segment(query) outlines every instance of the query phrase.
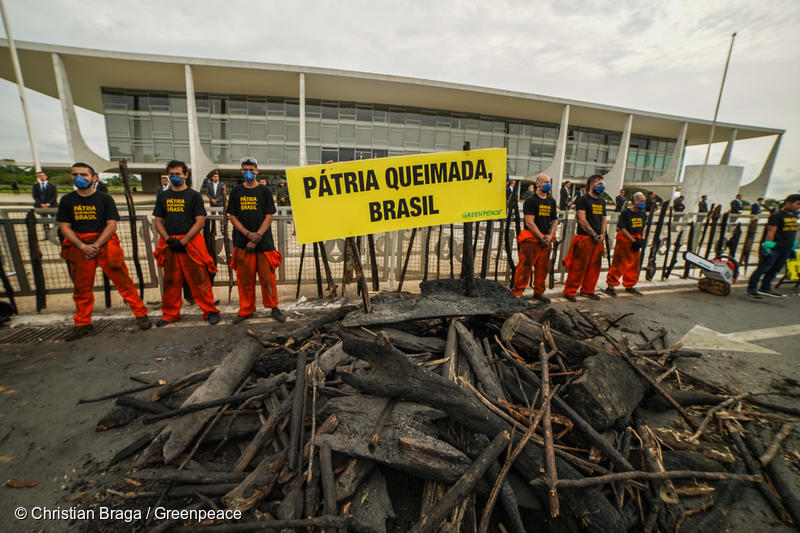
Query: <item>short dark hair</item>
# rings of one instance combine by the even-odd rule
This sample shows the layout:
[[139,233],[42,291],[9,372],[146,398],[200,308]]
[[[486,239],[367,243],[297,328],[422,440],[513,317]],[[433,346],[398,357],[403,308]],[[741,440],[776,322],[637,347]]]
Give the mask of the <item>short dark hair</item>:
[[757,201],[765,199],[763,197],[759,197],[758,199],[757,197]]
[[170,169],[177,168],[181,168],[184,174],[188,174],[188,168],[185,162],[177,160],[170,160],[166,165],[166,170],[168,173]]
[[800,194],[794,193],[796,194],[791,194],[786,198],[785,203],[795,202],[800,201]]
[[567,180],[565,180],[564,183],[565,186],[571,185],[571,181]]
[[703,198],[707,198],[707,195],[703,195],[702,194],[701,199]]
[[593,183],[597,182],[599,180],[603,180],[604,178],[601,174],[597,174],[590,176],[587,180],[587,188],[591,187]]
[[[77,162],[70,166],[72,167],[71,168],[79,167],[77,168],[86,168],[91,172],[89,173],[93,176],[97,174],[93,168],[89,165],[85,163],[79,162]],[[41,172],[43,171],[38,171]]]

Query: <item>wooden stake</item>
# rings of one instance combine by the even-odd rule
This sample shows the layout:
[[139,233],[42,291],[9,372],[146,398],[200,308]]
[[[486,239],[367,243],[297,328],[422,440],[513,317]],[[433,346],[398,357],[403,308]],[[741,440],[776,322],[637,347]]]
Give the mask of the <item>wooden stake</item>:
[[[417,230],[417,228],[413,228],[409,241],[402,269],[399,278],[397,292],[401,291],[405,277],[413,245]],[[451,272],[452,270],[452,259],[451,261]]]
[[348,237],[347,240],[353,253],[354,265],[356,271],[357,279],[361,292],[362,299],[364,306],[365,312],[370,313],[371,311],[371,306],[369,296],[369,291],[364,274],[360,253],[354,237]]

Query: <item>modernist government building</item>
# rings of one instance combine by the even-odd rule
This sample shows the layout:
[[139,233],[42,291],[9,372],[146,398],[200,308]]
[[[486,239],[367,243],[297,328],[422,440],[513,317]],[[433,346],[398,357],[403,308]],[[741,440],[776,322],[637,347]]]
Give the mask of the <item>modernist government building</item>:
[[[71,161],[80,160],[91,164],[99,171],[115,171],[118,159],[127,158],[131,171],[142,175],[144,191],[154,190],[168,160],[187,160],[197,188],[212,168],[230,176],[238,175],[239,159],[248,154],[257,158],[262,172],[278,177],[289,167],[352,159],[459,150],[467,139],[473,148],[503,147],[508,151],[508,172],[511,179],[528,179],[543,170],[553,178],[555,189],[562,180],[580,181],[595,173],[605,174],[608,191],[614,195],[619,188],[654,190],[666,199],[679,187],[691,209],[700,194],[708,194],[710,202],[728,204],[738,188],[751,202],[766,192],[783,130],[740,124],[716,123],[713,142],[728,142],[722,160],[704,168],[687,166],[683,182],[679,181],[686,146],[708,144],[711,121],[524,93],[412,78],[297,66],[127,53],[22,42],[16,44],[26,87],[60,100],[64,122]],[[735,141],[766,136],[776,139],[760,174],[739,188],[743,168],[728,165]],[[97,154],[84,142],[75,113],[75,105],[105,116],[109,159]],[[0,77],[15,82],[7,41],[0,39]],[[47,162],[48,167],[68,166],[69,162]]]

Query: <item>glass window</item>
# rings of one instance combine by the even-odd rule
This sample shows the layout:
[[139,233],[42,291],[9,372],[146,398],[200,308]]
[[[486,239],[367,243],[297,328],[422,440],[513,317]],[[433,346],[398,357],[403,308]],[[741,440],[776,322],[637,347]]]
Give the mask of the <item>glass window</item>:
[[187,113],[187,106],[186,97],[183,95],[178,95],[172,94],[169,96],[170,104],[170,111],[173,113]]
[[309,164],[319,164],[322,162],[321,155],[321,148],[318,146],[306,146],[306,153],[307,159]]
[[355,159],[355,150],[352,148],[347,148],[339,147],[339,161],[351,161]]
[[663,155],[660,154],[655,157],[655,167],[660,169],[664,168],[664,161],[665,159]]
[[368,122],[372,122],[373,118],[373,114],[371,108],[365,106],[359,105],[356,110],[356,120]]
[[[267,161],[267,145],[263,144],[250,144],[249,153],[244,155],[250,155],[259,161]],[[239,157],[240,161],[244,156]]]
[[339,104],[339,119],[356,119],[356,113],[355,104],[351,102],[343,103],[345,102]]
[[481,119],[480,122],[480,131],[483,132],[489,132],[493,131],[493,121],[489,119]]
[[286,117],[299,117],[299,102],[295,100],[288,100],[285,102],[286,110]]
[[521,125],[516,123],[509,123],[509,134],[514,135],[519,135],[521,132]]
[[478,130],[480,125],[480,121],[475,119],[470,118],[466,118],[461,121],[462,125],[465,130]]
[[131,149],[131,142],[127,139],[117,139],[109,138],[109,150],[111,159],[118,158],[128,158],[132,156]]
[[405,116],[405,124],[419,125],[421,122],[421,117],[422,119],[421,113],[412,111],[406,111]]
[[404,117],[405,113],[403,109],[391,108],[389,115],[389,122],[392,123],[401,124],[405,121]]
[[381,106],[374,106],[372,113],[373,122],[378,122],[383,123],[387,122],[388,118],[388,113],[387,109]]
[[154,157],[153,147],[152,143],[132,142],[133,152],[133,160],[137,162],[150,163],[155,162]]
[[281,119],[268,119],[267,122],[267,127],[268,139],[273,140],[285,140],[285,133],[284,129],[285,125],[285,121]]
[[128,109],[126,96],[122,93],[108,92],[103,91],[103,102],[105,111],[112,110],[118,110],[127,111]]
[[308,101],[306,103],[306,117],[321,117],[321,105],[317,102],[312,103]]
[[130,135],[128,116],[123,114],[106,114],[106,127],[109,136],[124,136],[126,137]]
[[228,101],[228,114],[233,115],[242,115],[247,114],[247,102],[246,97],[242,96],[231,96]]
[[283,99],[279,98],[269,98],[267,105],[267,114],[270,116],[285,116],[285,105]]
[[374,141],[377,142],[386,142],[388,139],[388,126],[383,126],[377,125],[373,127],[372,132]]
[[[542,148],[540,143],[535,141],[530,144],[530,153],[529,153],[531,157],[542,157]],[[524,154],[520,154],[518,155],[522,155]]]
[[134,140],[148,140],[152,137],[151,124],[149,117],[134,117],[131,119],[133,136]]
[[421,134],[420,143],[422,148],[430,150],[433,150],[435,146],[435,134],[433,130],[423,128]]
[[405,143],[420,143],[420,128],[412,126],[405,129]]
[[372,144],[372,126],[362,126],[360,125],[356,127],[356,143],[360,145],[368,145]]
[[327,163],[328,161],[332,161],[337,162],[339,159],[338,152],[338,148],[324,147],[321,151],[322,163]]
[[579,161],[586,161],[587,159],[587,148],[584,146],[578,146],[574,160]]
[[286,160],[286,164],[292,166],[299,166],[299,148],[296,146],[286,146],[285,150]]
[[211,137],[211,119],[208,117],[198,117],[197,121],[200,138],[207,139]]
[[227,119],[211,119],[211,134],[213,139],[228,140],[228,128]]
[[555,156],[555,152],[556,146],[554,143],[545,142],[542,146],[542,157],[545,158],[551,159]]
[[325,143],[338,144],[338,126],[336,125],[322,124],[322,142]]
[[335,102],[322,102],[322,119],[329,119],[338,120],[338,104]]
[[240,161],[244,157],[250,154],[249,145],[247,144],[231,143],[231,159],[234,161]]
[[321,130],[320,123],[318,122],[307,121],[306,122],[306,140],[320,140]]
[[248,115],[255,117],[262,117],[266,115],[266,103],[262,100],[256,99],[251,96],[248,100]]
[[254,120],[250,119],[248,125],[249,123],[249,134],[248,136],[250,140],[261,141],[266,140],[266,121],[262,120]]
[[435,142],[436,146],[449,146],[449,142],[450,136],[449,132],[446,130],[437,130],[435,134]]
[[230,118],[230,139],[247,139],[249,135],[249,131],[248,120],[245,118]]
[[149,100],[149,106],[150,110],[161,111],[169,111],[170,107],[169,96],[166,94],[157,94],[155,93],[150,95]]
[[299,142],[299,126],[298,122],[294,121],[290,122],[287,121],[285,125],[286,131],[286,142]]
[[340,140],[355,140],[355,125],[351,123],[339,123],[339,134]]
[[[481,149],[490,148],[492,147],[492,135],[481,134],[479,138],[478,146],[477,147]],[[472,148],[475,148],[475,144],[471,144]]]
[[646,153],[642,152],[637,152],[636,165],[636,167],[644,167],[645,163]]
[[222,114],[226,113],[226,102],[223,98],[219,97],[211,97],[209,98],[211,113],[214,114]]
[[172,159],[173,157],[172,142],[158,141],[154,143],[155,151],[155,157],[158,159]]
[[183,119],[177,119],[173,118],[172,123],[172,135],[173,139],[178,140],[184,140],[188,141],[189,139],[188,121]]
[[212,143],[212,160],[217,163],[229,163],[230,161],[229,152],[230,154],[230,148],[228,144],[216,143]]
[[503,134],[494,134],[492,137],[492,147],[499,148],[501,148],[505,146],[505,135]]
[[436,126],[437,118],[435,113],[426,111],[421,114],[422,126],[429,126],[433,127]]
[[185,161],[190,160],[190,152],[188,144],[178,144],[176,143],[173,148],[174,159]]
[[195,104],[197,113],[210,113],[210,104],[209,100],[207,96],[202,96],[196,95],[195,100]]
[[171,118],[167,115],[154,115],[151,119],[152,129],[155,134],[159,134],[162,136],[165,134],[171,134]]
[[389,145],[395,147],[403,147],[404,143],[404,130],[401,128],[391,128],[389,135]]

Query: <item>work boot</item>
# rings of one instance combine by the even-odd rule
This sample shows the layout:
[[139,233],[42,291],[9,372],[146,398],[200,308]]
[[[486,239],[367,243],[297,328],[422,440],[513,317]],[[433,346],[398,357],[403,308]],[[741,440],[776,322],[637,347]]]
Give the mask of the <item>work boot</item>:
[[89,325],[74,326],[70,333],[65,337],[65,341],[74,341],[92,334],[94,330],[92,324],[87,324]]
[[755,299],[762,299],[762,296],[758,294],[758,291],[748,289],[746,293]]
[[759,295],[767,296],[775,298],[781,298],[785,297],[785,295],[774,291],[770,289],[759,289],[758,292]]
[[569,301],[574,302],[578,301],[576,297],[577,296],[564,294],[562,293],[564,297],[565,298]]
[[176,321],[167,321],[162,318],[160,318],[156,323],[156,327],[162,327],[172,323]]
[[640,296],[644,296],[644,294],[640,291],[634,287],[630,287],[625,289],[625,292],[628,293],[634,294]]
[[271,316],[276,320],[279,322],[284,322],[288,319],[287,318],[286,314],[277,307],[271,309]]
[[151,328],[152,324],[150,319],[146,314],[145,316],[139,317],[136,318],[136,322],[138,326],[141,330],[146,330]]
[[236,317],[233,318],[232,322],[233,324],[237,324],[242,322],[246,320],[252,316],[252,314],[250,314],[242,316],[237,314]]
[[209,312],[208,320],[209,324],[214,325],[218,324],[220,321],[220,316],[218,312],[212,312]]
[[551,303],[551,299],[543,294],[534,294],[533,299],[547,304]]
[[610,286],[608,286],[605,290],[606,294],[612,297],[617,297],[618,295],[614,287]]
[[584,297],[588,298],[592,300],[600,300],[600,296],[594,293],[589,293],[581,292],[580,295]]

